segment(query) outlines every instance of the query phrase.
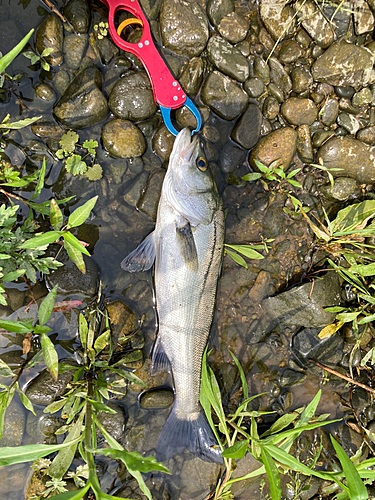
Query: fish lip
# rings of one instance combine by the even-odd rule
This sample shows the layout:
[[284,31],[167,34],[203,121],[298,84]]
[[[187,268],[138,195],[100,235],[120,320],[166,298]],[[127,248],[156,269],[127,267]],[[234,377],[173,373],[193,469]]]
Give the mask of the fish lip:
[[185,149],[181,153],[183,157],[184,157],[186,162],[190,163],[191,162],[193,157],[196,150],[199,146],[199,140],[197,135],[195,135]]

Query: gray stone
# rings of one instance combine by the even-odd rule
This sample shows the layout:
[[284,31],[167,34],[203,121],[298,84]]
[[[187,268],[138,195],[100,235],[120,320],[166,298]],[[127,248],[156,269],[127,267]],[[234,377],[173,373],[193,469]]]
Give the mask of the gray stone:
[[261,96],[264,92],[265,90],[265,86],[263,80],[259,77],[253,77],[245,81],[243,87],[250,97],[257,98]]
[[312,88],[313,82],[313,78],[309,70],[302,66],[298,66],[293,69],[291,74],[292,84],[292,90],[297,93],[302,93]]
[[305,363],[310,359],[332,366],[336,366],[340,361],[342,356],[343,340],[339,332],[335,333],[329,337],[321,339],[317,336],[322,328],[307,328],[298,332],[292,339],[292,351],[301,362]]
[[[125,430],[126,420],[125,410],[123,406],[118,403],[109,401],[105,404],[117,413],[114,414],[101,411],[97,413],[97,418],[102,425],[105,429],[115,440],[120,441],[123,436]],[[103,439],[100,432],[97,437]]]
[[136,206],[140,199],[142,193],[146,184],[149,174],[146,172],[142,172],[133,180],[124,187],[124,191],[125,193],[123,197],[125,202],[132,206]]
[[102,75],[99,69],[93,66],[89,66],[81,70],[75,77],[69,85],[54,108],[53,114],[57,121],[67,128],[78,129],[87,127],[100,122],[105,119],[109,111],[107,101],[101,91]]
[[137,208],[151,218],[154,223],[156,220],[157,210],[159,202],[162,186],[164,179],[166,171],[163,169],[158,169],[151,174],[148,180],[145,188],[137,204]]
[[58,379],[56,382],[47,370],[45,369],[30,382],[25,392],[27,396],[33,404],[37,404],[45,406],[49,405],[65,392],[67,386],[72,380],[75,372],[72,370],[67,371],[58,375]]
[[312,0],[297,0],[295,3],[295,7],[298,19],[302,21],[302,25],[314,41],[323,48],[329,47],[335,39],[335,34],[330,24],[324,16],[319,6]]
[[161,0],[140,0],[140,2],[141,6],[145,13],[147,18],[152,20],[157,19],[160,10],[161,4]]
[[169,407],[174,401],[174,394],[172,390],[168,389],[164,389],[160,388],[161,389],[152,389],[145,392],[140,395],[140,404],[142,408],[147,409],[160,409]]
[[337,99],[333,98],[329,98],[326,102],[322,110],[322,113],[320,114],[320,118],[322,122],[325,126],[331,126],[336,120],[338,116],[339,110],[339,105]]
[[245,91],[244,91],[226,76],[216,71],[212,71],[208,76],[204,83],[201,94],[202,101],[211,108],[211,110],[222,118],[227,120],[231,120],[242,114],[248,103],[248,96]]
[[362,89],[358,92],[352,97],[352,103],[354,107],[362,107],[372,103],[373,98],[373,94],[369,87]]
[[298,60],[302,55],[302,49],[296,41],[292,39],[284,40],[279,46],[278,59],[282,64],[289,64],[294,62]]
[[257,169],[254,160],[257,160],[268,166],[274,161],[280,159],[285,170],[289,167],[296,151],[297,139],[297,134],[295,130],[290,127],[284,127],[271,132],[260,139],[256,147],[251,151],[250,158],[251,167]]
[[63,10],[64,15],[73,27],[75,32],[78,34],[84,34],[88,32],[90,21],[90,12],[88,4],[86,0],[69,0],[66,4]]
[[65,63],[67,68],[74,70],[79,69],[88,40],[87,36],[83,35],[70,34],[66,34],[64,40],[63,48],[64,58]]
[[295,125],[301,125],[305,124],[310,125],[315,121],[318,115],[318,111],[315,104],[312,100],[308,99],[299,98],[291,97],[281,105],[281,112],[283,116],[290,124]]
[[283,93],[285,98],[292,89],[292,84],[291,80],[289,76],[280,62],[275,58],[271,57],[268,62],[270,70],[270,76],[271,80]]
[[218,28],[219,33],[221,34],[224,39],[233,44],[238,43],[245,39],[250,25],[248,18],[239,15],[235,12],[231,12],[221,19]]
[[373,66],[375,59],[371,51],[362,46],[358,46],[347,42],[344,40],[340,40],[329,47],[315,62],[312,67],[312,74],[315,81],[325,82],[335,86],[346,86],[361,87],[365,86],[373,81]]
[[43,138],[49,138],[51,137],[56,138],[60,138],[65,131],[61,128],[54,122],[42,119],[32,124],[30,128],[31,128],[32,133],[38,137]]
[[9,407],[6,409],[4,423],[4,432],[2,438],[0,442],[0,447],[13,447],[21,445],[25,426],[25,411],[22,405],[18,403],[16,399],[13,399]]
[[369,126],[358,131],[357,135],[357,139],[367,144],[374,146],[375,144],[375,126]]
[[337,124],[345,129],[349,134],[356,135],[356,134],[360,128],[360,124],[358,120],[357,120],[355,116],[348,113],[342,113],[338,115],[337,120]]
[[174,142],[174,136],[167,128],[163,122],[155,133],[152,140],[152,147],[155,153],[163,160],[167,160],[171,154]]
[[263,82],[267,85],[270,81],[270,69],[266,62],[265,62],[263,58],[257,56],[254,60],[253,70],[254,72],[254,76],[257,77],[261,78]]
[[219,165],[222,171],[226,173],[233,172],[242,162],[245,158],[246,152],[241,148],[229,141],[223,146],[219,159]]
[[271,96],[267,96],[263,104],[262,113],[265,118],[269,120],[274,120],[277,116],[278,115],[280,110],[280,106],[278,101],[275,97]]
[[195,0],[163,0],[160,13],[159,20],[161,29],[163,45],[167,48],[180,55],[184,55],[190,58],[199,55],[205,47],[209,38],[208,25],[206,14]]
[[54,14],[51,14],[45,18],[36,30],[36,40],[35,47],[39,55],[41,54],[45,48],[53,48],[53,52],[44,58],[51,66],[59,66],[63,61],[62,51],[63,39],[63,28],[61,20]]
[[335,180],[333,186],[330,184],[325,185],[320,187],[320,191],[327,197],[331,199],[341,201],[345,201],[349,199],[349,197],[353,195],[356,189],[357,185],[355,179],[348,177],[340,177]]
[[288,368],[286,369],[285,369],[280,377],[280,385],[283,387],[288,387],[296,385],[303,383],[306,379],[306,374]]
[[267,87],[268,89],[269,95],[273,97],[281,104],[281,103],[285,101],[283,92],[272,82],[270,82]]
[[262,306],[268,313],[272,321],[276,323],[280,322],[284,325],[289,325],[310,327],[322,327],[333,322],[335,318],[335,313],[329,313],[323,308],[340,305],[341,301],[341,290],[338,275],[335,273],[327,273],[323,278],[315,281],[313,288],[311,283],[307,283],[292,288],[275,296],[267,298],[262,302]]
[[47,84],[45,83],[40,83],[34,88],[35,94],[36,97],[42,101],[43,101],[47,103],[51,106],[54,104],[56,97],[54,90]]
[[156,109],[156,105],[154,100],[151,83],[145,71],[141,71],[129,73],[120,79],[114,86],[109,97],[109,106],[112,112],[116,117],[134,121],[145,120],[155,113]]
[[353,87],[349,86],[336,86],[335,88],[335,92],[338,97],[342,98],[351,99],[355,92],[355,90]]
[[68,87],[71,81],[71,77],[69,72],[68,71],[64,69],[60,69],[55,75],[53,80],[54,86],[56,90],[60,95],[63,94]]
[[283,38],[294,31],[295,27],[295,17],[293,8],[291,5],[287,5],[288,1],[284,0],[275,2],[275,0],[263,0],[260,4],[260,15],[267,29],[275,41]]
[[374,17],[367,2],[364,0],[356,0],[352,7],[354,11],[354,19],[355,31],[357,35],[359,35],[370,32],[374,29]]
[[210,21],[215,28],[218,28],[220,21],[227,15],[234,11],[234,5],[232,0],[208,0],[207,5],[207,11],[208,17]]
[[305,124],[298,127],[297,132],[297,150],[298,154],[302,161],[309,163],[313,162],[314,156],[312,146],[311,136],[310,133],[309,126]]
[[262,114],[257,106],[253,104],[249,104],[248,108],[239,119],[236,124],[231,134],[231,138],[236,142],[246,149],[250,149],[254,147],[259,140],[262,120]]
[[219,36],[214,36],[210,38],[207,48],[208,57],[210,61],[218,70],[240,82],[244,82],[249,76],[249,64],[246,58],[231,44]]
[[143,135],[136,125],[134,125],[130,120],[114,119],[105,124],[102,131],[102,140],[104,148],[113,156],[119,158],[130,158],[142,156],[146,149],[146,143]]
[[189,96],[195,96],[198,92],[202,83],[203,79],[204,71],[204,63],[202,59],[194,56],[184,68],[179,79],[182,87]]

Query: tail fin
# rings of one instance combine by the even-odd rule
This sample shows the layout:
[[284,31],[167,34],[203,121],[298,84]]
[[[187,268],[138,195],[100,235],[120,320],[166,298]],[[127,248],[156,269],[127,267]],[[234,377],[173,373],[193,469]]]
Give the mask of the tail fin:
[[209,462],[223,463],[221,452],[216,439],[204,414],[200,412],[192,413],[183,413],[177,412],[174,406],[165,424],[159,437],[156,450],[157,460],[164,461],[186,449],[203,460]]

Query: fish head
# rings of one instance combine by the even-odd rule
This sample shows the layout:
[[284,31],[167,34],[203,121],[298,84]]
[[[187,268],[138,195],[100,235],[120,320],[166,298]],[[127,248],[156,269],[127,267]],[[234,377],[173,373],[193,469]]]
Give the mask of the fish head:
[[192,138],[189,128],[185,128],[177,134],[169,162],[167,180],[166,195],[169,202],[177,211],[194,225],[201,223],[207,224],[211,222],[214,213],[218,207],[219,199],[217,188],[208,166],[208,162],[205,157],[197,135]]

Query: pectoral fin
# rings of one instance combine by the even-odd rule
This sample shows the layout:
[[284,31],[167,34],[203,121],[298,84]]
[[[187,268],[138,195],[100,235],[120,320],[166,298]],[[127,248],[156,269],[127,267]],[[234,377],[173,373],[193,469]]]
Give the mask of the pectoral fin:
[[171,367],[170,362],[164,350],[160,340],[160,337],[158,336],[155,343],[154,348],[152,355],[152,366],[151,375],[154,375],[160,371],[171,371]]
[[196,272],[198,269],[198,257],[195,242],[190,223],[186,221],[183,225],[177,225],[176,229],[177,245],[181,256],[186,266],[191,270]]
[[121,263],[121,268],[129,272],[133,272],[149,270],[152,266],[154,262],[155,258],[155,231],[153,231],[141,242],[139,246],[123,259]]

